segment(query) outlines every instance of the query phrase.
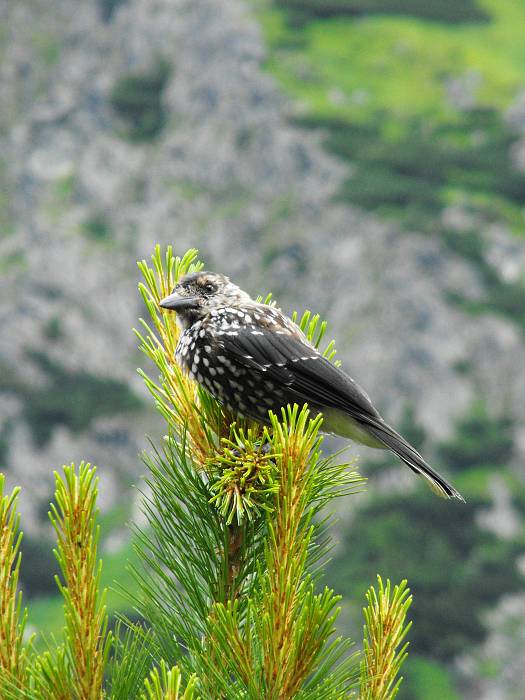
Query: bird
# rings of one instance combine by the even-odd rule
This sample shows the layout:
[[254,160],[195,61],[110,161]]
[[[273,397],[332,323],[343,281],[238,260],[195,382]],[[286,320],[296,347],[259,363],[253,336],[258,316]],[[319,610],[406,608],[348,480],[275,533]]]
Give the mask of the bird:
[[171,294],[159,301],[160,308],[175,312],[180,334],[174,358],[185,372],[231,412],[266,424],[270,421],[269,412],[279,415],[283,406],[308,404],[312,417],[322,413],[322,430],[373,448],[390,450],[414,472],[423,477],[434,492],[444,498],[464,499],[452,485],[429,465],[415,448],[383,419],[364,389],[345,372],[331,362],[316,349],[297,325],[276,306],[257,302],[223,274],[203,270],[182,275]]

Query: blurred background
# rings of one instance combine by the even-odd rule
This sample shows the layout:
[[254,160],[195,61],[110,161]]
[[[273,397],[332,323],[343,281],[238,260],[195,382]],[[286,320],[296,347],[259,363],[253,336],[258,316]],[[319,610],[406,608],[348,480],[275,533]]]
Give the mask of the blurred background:
[[[272,290],[283,310],[311,308],[327,318],[344,366],[369,392],[380,409],[465,494],[467,504],[443,502],[426,491],[393,457],[351,447],[370,483],[366,494],[339,503],[338,544],[327,572],[328,583],[345,596],[340,629],[360,640],[363,592],[378,572],[395,580],[407,577],[414,594],[411,652],[400,700],[522,700],[525,696],[525,160],[525,0],[53,0],[4,0],[0,5],[0,465],[11,485],[21,484],[24,532],[22,578],[32,629],[55,632],[61,623],[60,601],[54,596],[52,542],[46,515],[53,487],[52,470],[84,458],[100,466],[105,584],[133,585],[124,563],[134,559],[125,522],[138,517],[139,452],[163,431],[135,369],[144,364],[131,329],[144,312],[138,295],[136,259],[150,256],[155,243],[199,248],[208,268],[225,272],[254,295]],[[122,593],[110,590],[110,610],[126,607]]]

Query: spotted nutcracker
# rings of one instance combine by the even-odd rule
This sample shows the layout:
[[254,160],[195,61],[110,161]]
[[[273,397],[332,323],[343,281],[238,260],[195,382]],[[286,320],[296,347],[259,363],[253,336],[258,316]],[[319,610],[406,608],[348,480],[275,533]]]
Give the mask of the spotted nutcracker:
[[258,303],[222,274],[202,271],[184,276],[170,295],[159,302],[161,307],[175,311],[182,332],[176,351],[177,362],[203,387],[231,411],[267,424],[269,409],[280,416],[280,408],[289,404],[308,404],[312,414],[323,413],[323,430],[380,449],[389,449],[414,471],[425,478],[432,489],[440,496],[464,500],[458,491],[426,463],[421,455],[399,434],[384,421],[365,392],[352,378],[321,355],[311,344],[297,325],[277,308]]

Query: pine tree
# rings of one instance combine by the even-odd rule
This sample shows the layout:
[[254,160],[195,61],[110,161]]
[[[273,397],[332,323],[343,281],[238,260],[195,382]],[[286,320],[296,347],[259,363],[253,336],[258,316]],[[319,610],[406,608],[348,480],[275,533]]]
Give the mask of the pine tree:
[[[20,538],[16,508],[17,491],[6,497],[0,485],[0,698],[150,700],[292,700],[333,700],[353,697],[362,700],[392,700],[400,687],[399,670],[406,656],[407,611],[411,600],[405,581],[393,588],[380,580],[367,594],[363,653],[353,650],[351,641],[336,635],[339,596],[322,584],[323,564],[331,546],[329,503],[334,499],[362,491],[365,480],[351,466],[321,452],[322,417],[310,418],[307,406],[288,406],[265,427],[227,413],[214,399],[182,373],[174,357],[179,332],[173,315],[160,309],[158,301],[169,293],[181,275],[202,268],[193,249],[178,259],[169,247],[164,256],[157,246],[150,267],[144,260],[139,265],[145,281],[138,287],[151,318],[137,332],[142,351],[154,363],[158,377],[140,372],[165,423],[165,438],[142,456],[148,471],[143,498],[147,526],[134,528],[135,546],[142,563],[133,569],[138,588],[129,594],[142,622],[119,620],[113,633],[109,631],[104,591],[100,591],[95,468],[87,464],[65,466],[62,474],[56,473],[56,491],[49,515],[57,536],[56,556],[62,572],[56,581],[64,602],[64,641],[39,654],[23,637],[25,618],[17,592]],[[316,347],[323,342],[326,325],[308,311],[298,323]],[[332,340],[324,352],[331,360],[335,352]]]

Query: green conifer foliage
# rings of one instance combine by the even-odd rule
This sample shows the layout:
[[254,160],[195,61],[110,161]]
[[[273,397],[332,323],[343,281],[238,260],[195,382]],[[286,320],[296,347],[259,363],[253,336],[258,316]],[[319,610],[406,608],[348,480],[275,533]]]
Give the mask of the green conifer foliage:
[[[1,499],[0,580],[0,607],[6,634],[0,635],[0,667],[10,672],[0,687],[0,700],[15,698],[39,700],[337,700],[392,700],[401,682],[399,671],[406,655],[407,611],[410,601],[406,581],[392,589],[389,582],[368,590],[363,653],[353,650],[351,641],[336,634],[339,596],[322,584],[323,562],[330,547],[328,504],[335,498],[362,491],[364,479],[351,466],[321,452],[321,415],[311,420],[307,406],[288,406],[265,427],[229,414],[180,370],[174,358],[179,332],[173,314],[160,309],[158,301],[171,291],[181,275],[201,268],[193,249],[180,259],[156,247],[151,268],[145,261],[139,264],[145,280],[139,289],[151,318],[137,332],[141,348],[155,368],[153,375],[140,371],[163,419],[165,436],[159,445],[152,445],[143,458],[147,471],[143,500],[145,526],[135,527],[135,545],[141,563],[134,568],[137,590],[128,592],[142,620],[138,623],[122,619],[110,633],[104,593],[100,588],[95,469],[88,464],[67,466],[56,478],[56,492],[50,515],[57,537],[56,555],[62,575],[56,580],[64,601],[64,640],[40,654],[21,642],[24,622],[16,592],[19,569],[16,494]],[[298,322],[315,345],[322,343],[326,325],[307,311]],[[331,360],[335,352],[332,341],[323,350]]]

